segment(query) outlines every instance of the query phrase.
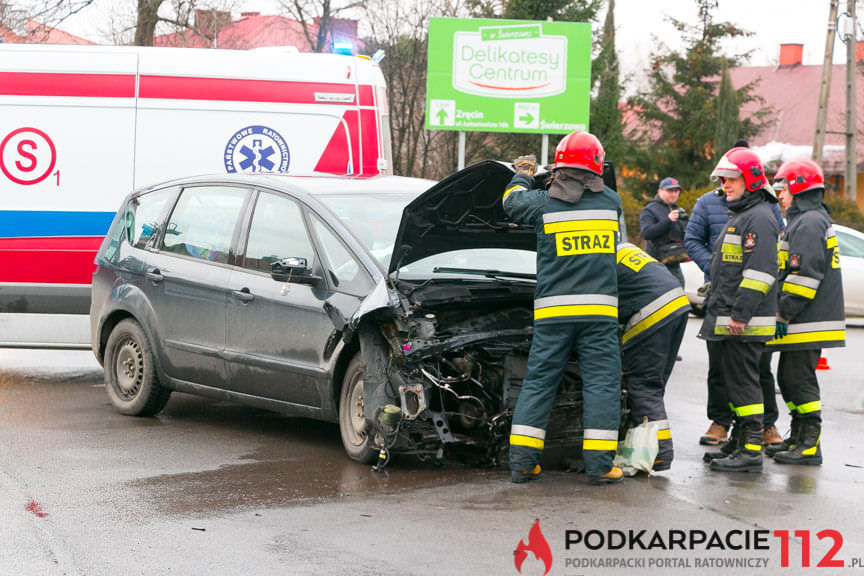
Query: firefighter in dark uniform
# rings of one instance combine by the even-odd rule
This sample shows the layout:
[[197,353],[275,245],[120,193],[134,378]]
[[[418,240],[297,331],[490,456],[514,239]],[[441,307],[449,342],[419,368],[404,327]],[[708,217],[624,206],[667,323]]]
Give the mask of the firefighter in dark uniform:
[[617,262],[619,321],[623,326],[621,343],[623,378],[628,394],[631,424],[635,426],[646,420],[660,423],[658,434],[658,454],[653,466],[654,471],[668,470],[674,457],[672,438],[664,402],[665,388],[676,361],[679,348],[685,332],[690,304],[677,279],[668,268],[631,243],[623,243],[618,246]]
[[816,465],[822,464],[821,441],[821,406],[820,391],[815,371],[822,348],[845,346],[845,314],[839,251],[831,220],[823,203],[824,179],[821,168],[810,159],[790,160],[781,166],[775,177],[775,189],[779,191],[780,201],[786,210],[788,226],[782,237],[778,256],[780,267],[780,292],[777,316],[777,336],[767,344],[769,349],[779,350],[778,379],[780,388],[791,414],[791,434],[780,447],[767,452],[777,463]]
[[578,131],[565,136],[556,147],[553,181],[548,190],[534,188],[535,162],[518,159],[513,163],[518,172],[504,190],[503,208],[513,221],[534,227],[537,238],[537,279],[534,304],[534,330],[525,379],[514,411],[510,439],[511,480],[518,483],[538,478],[546,428],[559,384],[569,358],[576,351],[583,385],[583,457],[590,482],[600,484],[621,481],[622,471],[611,464],[616,453],[620,418],[620,355],[617,324],[616,248],[619,236],[620,197],[602,183],[604,152],[598,139],[590,133]]
[[777,302],[777,242],[779,227],[768,202],[776,202],[776,198],[766,179],[763,166],[757,155],[747,148],[733,148],[722,157],[711,176],[721,181],[730,213],[725,232],[717,239],[712,256],[710,274],[712,280],[711,291],[706,307],[706,315],[699,336],[709,342],[709,362],[721,362],[722,380],[734,415],[733,436],[718,453],[708,453],[705,457],[713,470],[725,471],[758,472],[762,471],[763,423],[764,404],[759,379],[759,363],[764,343],[774,337]]

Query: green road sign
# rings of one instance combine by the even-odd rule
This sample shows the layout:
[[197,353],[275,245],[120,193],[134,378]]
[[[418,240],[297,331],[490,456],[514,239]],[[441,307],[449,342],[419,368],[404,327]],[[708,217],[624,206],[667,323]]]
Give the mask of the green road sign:
[[528,21],[514,20],[432,18],[429,25],[426,129],[522,133],[564,133],[588,128],[590,92],[591,28],[587,23]]

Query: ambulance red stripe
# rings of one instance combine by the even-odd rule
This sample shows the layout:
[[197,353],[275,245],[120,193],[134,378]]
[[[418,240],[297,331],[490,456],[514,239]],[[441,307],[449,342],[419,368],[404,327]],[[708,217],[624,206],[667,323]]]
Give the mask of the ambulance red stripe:
[[133,98],[135,94],[135,75],[119,74],[76,74],[54,73],[6,72],[0,72],[0,95],[54,96],[75,97]]
[[103,237],[54,237],[52,238],[22,238],[0,239],[0,282],[44,283],[61,284],[90,284],[95,267],[94,259]]
[[[373,106],[373,87],[369,85],[356,85],[349,83],[322,83],[268,80],[142,75],[139,82],[139,97],[157,99],[244,101],[333,105],[342,106],[356,104],[359,98],[359,106]],[[0,95],[125,98],[133,98],[135,94],[135,76],[122,74],[35,73],[23,72],[0,72]],[[315,94],[343,94],[355,96],[351,102],[332,102],[317,100]]]

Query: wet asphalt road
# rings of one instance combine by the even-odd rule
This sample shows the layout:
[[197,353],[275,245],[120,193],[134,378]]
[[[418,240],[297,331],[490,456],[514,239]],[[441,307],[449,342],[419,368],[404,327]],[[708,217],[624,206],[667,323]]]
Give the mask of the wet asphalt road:
[[[704,342],[695,339],[699,321],[692,319],[666,399],[677,456],[671,471],[606,487],[589,486],[582,475],[551,471],[536,484],[511,485],[505,470],[465,469],[454,463],[441,468],[397,461],[382,475],[346,459],[335,426],[175,393],[159,418],[124,418],[111,409],[102,383],[102,372],[89,351],[0,350],[0,576],[177,574],[380,575],[517,574],[512,552],[537,518],[555,559],[549,574],[729,574],[864,573],[864,569],[800,568],[801,539],[791,539],[790,568],[781,570],[779,541],[772,535],[769,550],[650,551],[565,549],[565,530],[719,530],[811,530],[813,566],[830,547],[831,539],[818,540],[815,533],[826,528],[840,531],[844,542],[835,559],[864,561],[864,440],[864,328],[850,328],[846,349],[825,351],[832,370],[820,373],[826,429],[823,438],[825,464],[820,468],[784,467],[768,462],[762,475],[722,475],[706,470],[697,441],[708,424],[704,415],[706,358]],[[767,568],[694,568],[695,560],[710,558],[763,558]],[[629,570],[579,566],[577,560],[614,558],[643,562]],[[529,553],[521,574],[543,574],[544,566]]]

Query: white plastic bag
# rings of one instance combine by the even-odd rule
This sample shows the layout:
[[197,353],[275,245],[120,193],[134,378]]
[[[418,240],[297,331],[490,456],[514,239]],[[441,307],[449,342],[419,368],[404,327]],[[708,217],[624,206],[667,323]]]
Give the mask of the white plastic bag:
[[640,470],[650,473],[658,453],[659,448],[657,434],[661,424],[656,421],[649,422],[646,418],[641,424],[635,427],[628,429],[624,441],[619,444],[618,452],[614,460],[614,465],[620,467],[626,476],[633,476]]

